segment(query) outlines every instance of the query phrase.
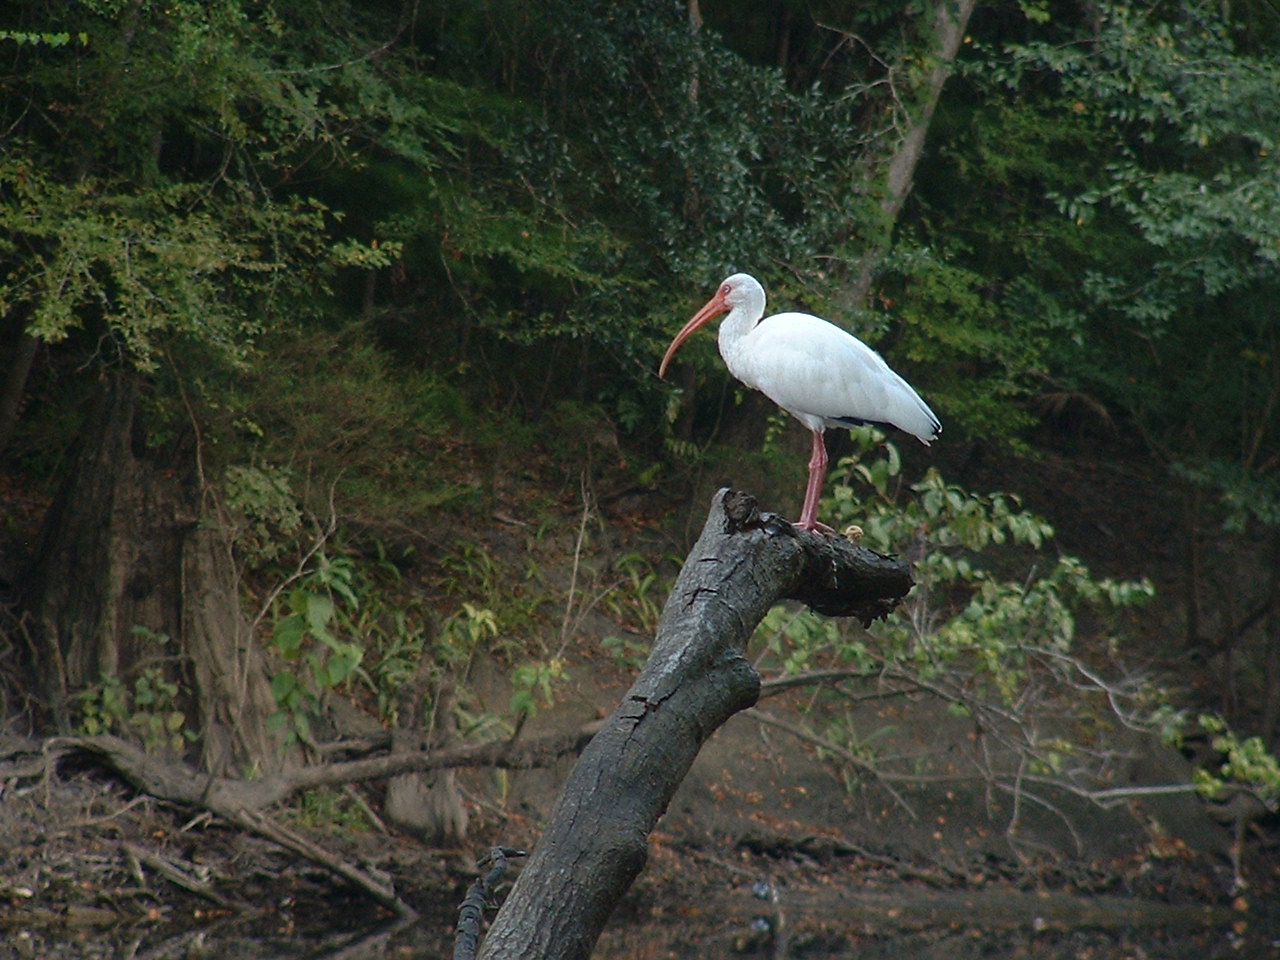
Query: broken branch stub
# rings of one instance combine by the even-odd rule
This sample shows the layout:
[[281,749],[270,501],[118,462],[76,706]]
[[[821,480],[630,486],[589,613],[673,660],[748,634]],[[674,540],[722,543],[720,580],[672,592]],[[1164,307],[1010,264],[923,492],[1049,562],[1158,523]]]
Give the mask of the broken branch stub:
[[782,599],[797,599],[828,615],[856,616],[867,622],[892,610],[914,585],[909,564],[835,538],[799,531],[781,517],[760,512],[753,497],[724,489],[715,495],[709,517],[674,586],[660,620],[651,655],[629,692],[583,753],[568,778],[543,835],[492,926],[479,955],[486,960],[586,960],[611,912],[642,868],[647,856],[647,839],[707,738],[733,714],[755,704],[761,680],[745,656],[746,642],[767,611]]

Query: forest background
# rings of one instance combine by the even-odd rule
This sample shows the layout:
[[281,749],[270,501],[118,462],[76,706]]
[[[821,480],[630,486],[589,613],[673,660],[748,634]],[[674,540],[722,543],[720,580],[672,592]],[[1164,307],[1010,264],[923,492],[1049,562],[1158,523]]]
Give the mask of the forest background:
[[[774,306],[828,316],[881,350],[940,414],[946,432],[928,452],[867,433],[840,440],[824,515],[863,525],[872,546],[913,556],[924,584],[896,630],[881,639],[779,611],[760,644],[780,677],[836,668],[863,682],[906,684],[999,725],[1016,703],[1021,753],[1061,780],[1073,737],[1025,736],[1024,718],[1063,703],[1039,681],[1033,662],[1115,668],[1087,722],[1214,738],[1205,791],[1231,781],[1274,803],[1280,715],[1280,20],[1273,3],[766,2],[209,3],[87,0],[10,5],[0,26],[0,448],[4,453],[4,717],[15,733],[112,733],[220,775],[302,766],[336,729],[334,700],[431,748],[506,738],[555,700],[585,658],[634,665],[710,491],[725,483],[750,489],[771,509],[794,513],[805,465],[801,431],[726,376],[709,335],[686,347],[674,387],[653,373],[666,342],[724,275],[743,269],[763,280]],[[807,732],[852,770],[878,761],[859,733],[826,716]],[[1085,525],[1045,477],[1116,491],[1105,522]],[[466,836],[457,793],[445,810],[404,816],[446,838]],[[601,649],[583,650],[577,632],[587,614],[606,614],[618,628]],[[502,675],[510,697],[480,696],[479,661]]]

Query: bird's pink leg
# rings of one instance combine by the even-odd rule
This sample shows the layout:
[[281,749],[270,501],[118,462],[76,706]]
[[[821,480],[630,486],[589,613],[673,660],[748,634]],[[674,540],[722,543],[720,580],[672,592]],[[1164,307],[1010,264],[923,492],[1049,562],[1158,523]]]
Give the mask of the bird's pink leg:
[[816,518],[818,503],[824,483],[828,465],[828,460],[823,433],[819,431],[812,431],[813,438],[811,459],[808,465],[809,474],[805,497],[800,519],[794,525],[799,529],[829,533],[834,533],[833,529],[818,522]]

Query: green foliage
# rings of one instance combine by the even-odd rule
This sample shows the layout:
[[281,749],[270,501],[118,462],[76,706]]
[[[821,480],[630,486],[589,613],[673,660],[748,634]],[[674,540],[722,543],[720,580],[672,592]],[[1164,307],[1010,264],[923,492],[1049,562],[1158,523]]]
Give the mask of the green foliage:
[[981,274],[1004,323],[1032,334],[1041,343],[1033,372],[1054,391],[1071,391],[1140,431],[1154,454],[1203,477],[1234,461],[1236,482],[1215,488],[1223,496],[1275,477],[1275,462],[1259,454],[1280,444],[1273,411],[1280,396],[1279,330],[1271,308],[1280,287],[1280,193],[1276,192],[1280,75],[1275,57],[1242,52],[1221,4],[1110,3],[1099,6],[1097,20],[1054,19],[1034,39],[978,41],[965,80],[974,99],[957,99],[950,140],[940,147],[949,165],[938,186],[949,191],[963,175],[966,194],[934,194],[929,178],[919,182],[935,213],[946,214],[950,233],[966,236],[965,245],[948,244],[953,257]]
[[365,810],[350,795],[331,788],[322,788],[303,791],[298,797],[292,808],[293,815],[300,825],[331,830],[335,827],[348,830],[363,831],[368,829],[369,821]]
[[541,620],[540,610],[548,598],[537,585],[534,570],[526,570],[523,576],[498,561],[488,549],[465,541],[441,562],[444,573],[440,585],[449,595],[465,599],[459,611],[446,620],[445,633],[449,633],[451,622],[468,656],[485,640],[493,641],[490,652],[519,661],[540,643],[532,638]]
[[[1152,595],[1151,583],[1094,578],[1077,558],[1061,555],[1046,561],[1035,559],[1054,535],[1049,523],[1021,508],[1016,497],[1005,494],[978,495],[948,483],[934,470],[905,490],[898,488],[899,454],[873,427],[854,431],[860,451],[842,461],[820,512],[829,521],[858,527],[862,544],[883,553],[910,545],[917,585],[904,613],[877,627],[873,635],[806,612],[797,614],[778,606],[767,615],[757,635],[784,675],[839,668],[849,680],[860,677],[934,695],[962,714],[977,713],[995,728],[1033,711],[1048,711],[1042,699],[1057,696],[1068,723],[1093,722],[1098,705],[1076,692],[1067,697],[1050,691],[1068,689],[1064,666],[1080,662],[1076,646],[1078,613],[1087,608],[1100,612],[1141,603]],[[824,734],[832,742],[865,752],[866,744],[845,716],[830,719]],[[1024,744],[1030,758],[1051,769],[1065,746],[1040,741]],[[1027,556],[1014,579],[995,565],[1009,563],[1011,547],[1015,556]]]
[[28,315],[27,332],[51,344],[83,332],[106,338],[106,363],[122,357],[143,370],[154,371],[165,350],[184,340],[198,345],[217,360],[242,364],[263,322],[249,316],[248,301],[228,295],[263,286],[286,265],[279,258],[286,244],[307,242],[323,221],[319,211],[309,205],[257,208],[208,196],[203,186],[175,185],[143,191],[87,178],[71,184],[57,182],[29,160],[11,158],[0,164],[0,259],[5,268],[0,289],[0,310]]
[[5,30],[0,30],[0,40],[8,40],[20,45],[45,45],[51,47],[60,47],[68,45],[74,41],[82,45],[88,44],[88,33],[81,31],[74,36],[67,32],[36,32]]
[[233,537],[237,550],[243,554],[252,566],[280,558],[302,527],[302,513],[292,488],[290,473],[287,469],[275,466],[230,465],[225,471],[226,504],[239,518]]
[[[151,376],[152,443],[168,438],[166,419],[216,419],[233,373],[251,371],[262,359],[262,338],[271,332],[299,338],[329,310],[335,280],[392,269],[406,254],[398,238],[371,233],[365,220],[344,228],[345,210],[321,201],[319,184],[361,166],[360,152],[373,144],[419,171],[431,167],[449,124],[426,106],[406,100],[396,82],[395,56],[370,56],[394,29],[396,4],[354,10],[344,5],[293,4],[281,10],[233,0],[204,4],[88,3],[47,0],[25,6],[15,27],[0,38],[15,41],[10,85],[0,111],[8,143],[0,169],[0,310],[13,336],[22,328],[46,343],[51,370],[91,379],[100,366],[128,363]],[[227,437],[210,431],[201,434],[212,445]]]
[[[485,611],[463,610],[438,627],[427,598],[420,591],[408,589],[397,567],[386,559],[384,548],[379,543],[375,560],[358,562],[344,557],[340,576],[345,588],[334,597],[333,618],[327,629],[359,652],[359,662],[345,681],[333,688],[335,692],[363,700],[366,693],[374,699],[378,719],[389,724],[397,723],[401,688],[424,677],[423,657],[427,657],[426,678],[434,684],[446,670],[464,673],[474,641],[467,642],[464,635],[487,636],[487,629],[459,626],[465,620],[486,623]],[[308,680],[305,669],[291,669],[300,687],[295,705],[313,710],[315,703],[306,697],[305,691],[319,693],[324,689]],[[302,625],[295,619],[286,626],[286,635]],[[285,679],[280,682],[295,690],[293,680]]]
[[295,479],[299,499],[315,510],[327,509],[330,492],[339,502],[357,505],[368,519],[382,521],[414,516],[445,506],[466,506],[481,496],[481,487],[469,479],[468,462],[480,459],[478,446],[458,442],[456,437],[475,426],[475,415],[462,392],[444,377],[400,367],[386,351],[367,344],[370,332],[366,324],[354,323],[336,331],[312,330],[302,341],[276,334],[264,346],[274,361],[239,380],[233,393],[223,398],[215,421],[222,432],[235,435],[253,462],[264,464],[295,463],[305,466],[311,494]]
[[186,727],[186,716],[176,705],[181,690],[177,684],[165,678],[160,669],[150,668],[143,671],[135,680],[133,698],[134,711],[129,718],[129,724],[141,734],[145,748],[150,751],[165,749],[177,752],[196,739],[195,733]]
[[514,691],[511,698],[509,710],[517,719],[534,715],[540,707],[551,707],[555,701],[554,688],[556,683],[565,678],[565,664],[562,658],[555,657],[544,660],[531,660],[516,665],[512,671],[511,678]]
[[[894,325],[893,366],[905,370],[915,364],[928,371],[928,395],[930,404],[947,411],[947,420],[966,435],[1020,448],[1020,437],[1034,420],[1022,404],[1031,393],[1036,380],[1030,374],[1043,366],[1048,342],[1040,324],[1023,315],[1012,319],[985,291],[990,279],[929,248],[910,250],[903,244],[885,259],[881,269],[881,301],[887,304],[883,313],[863,315],[874,327],[868,340],[878,341],[879,331]],[[952,251],[958,245],[953,239],[944,245]]]
[[364,654],[363,648],[357,643],[340,635],[339,603],[350,609],[358,608],[359,601],[352,587],[355,566],[345,557],[329,557],[319,552],[315,567],[285,594],[278,606],[272,632],[272,645],[288,666],[275,673],[270,684],[279,710],[269,719],[274,728],[286,730],[285,746],[310,739],[310,723],[318,708],[320,692],[341,688],[358,674]]
[[841,471],[871,480],[870,496],[859,496],[852,485],[837,484],[824,514],[839,524],[859,522],[867,545],[884,553],[903,543],[914,543],[918,556],[914,563],[920,594],[943,606],[904,625],[899,621],[881,634],[882,654],[927,679],[964,668],[984,694],[1012,704],[1028,681],[1029,650],[1071,651],[1076,632],[1076,610],[1084,605],[1125,606],[1147,599],[1154,591],[1148,581],[1124,582],[1093,578],[1079,559],[1061,554],[1043,569],[1039,563],[1019,579],[1004,579],[981,561],[992,546],[1005,544],[1039,551],[1054,534],[1050,524],[1021,508],[1016,497],[1006,494],[977,495],[947,482],[933,469],[909,488],[912,494],[899,503],[890,495],[889,480],[896,474],[899,456],[890,443],[868,463],[867,456],[878,435],[869,427],[858,432],[863,452],[841,462]]
[[[776,67],[771,30],[718,10],[695,32],[684,9],[651,1],[599,10],[576,3],[429,6],[430,30],[405,29],[399,5],[98,4],[34,3],[7,34],[19,58],[6,123],[14,146],[0,176],[0,302],[47,342],[103,360],[204,371],[223,363],[253,366],[288,343],[332,344],[329,313],[360,308],[366,320],[339,349],[358,366],[376,338],[396,360],[350,377],[336,411],[388,406],[382,385],[399,362],[468,384],[468,400],[502,397],[504,420],[564,394],[600,407],[626,431],[662,433],[662,401],[651,371],[657,348],[708,286],[730,269],[754,269],[778,302],[833,313],[833,261],[845,262],[882,231],[870,183],[911,105],[895,98],[927,64],[928,5],[822,5],[821,26],[787,14],[788,62]],[[939,113],[908,217],[876,283],[875,309],[856,318],[860,333],[891,348],[897,365],[927,367],[929,392],[956,426],[983,437],[1014,441],[1031,419],[1026,400],[1045,383],[1124,405],[1152,433],[1170,423],[1218,425],[1251,415],[1257,450],[1274,438],[1265,404],[1241,402],[1275,390],[1275,363],[1259,359],[1244,384],[1210,374],[1240,356],[1275,357],[1264,311],[1277,254],[1270,140],[1277,108],[1274,63],[1237,52],[1215,5],[1103,4],[1097,23],[1026,2],[1008,16],[985,19]],[[268,365],[278,403],[319,427],[327,423],[287,385],[302,351]],[[399,474],[402,492],[419,465],[401,442],[388,442],[367,459]],[[423,506],[469,502],[476,491],[453,484],[422,490]],[[350,495],[374,499],[387,477],[349,470]],[[686,356],[722,379],[709,337]],[[333,459],[360,447],[332,429]],[[1207,352],[1187,332],[1219,327]],[[1222,296],[1238,298],[1233,320],[1219,318]],[[227,383],[202,382],[214,402]],[[1194,389],[1170,389],[1189,370]]]
[[604,606],[611,616],[639,635],[650,636],[655,635],[662,608],[662,601],[658,595],[662,582],[661,575],[652,562],[638,553],[629,553],[617,557],[613,562],[613,568],[622,576],[622,582],[604,595]]
[[1191,463],[1174,463],[1173,473],[1197,486],[1211,491],[1218,498],[1225,530],[1242,533],[1255,523],[1265,526],[1280,526],[1280,475],[1261,473],[1238,461],[1210,459]]
[[1218,798],[1230,793],[1231,788],[1244,788],[1251,792],[1270,810],[1275,811],[1280,805],[1280,758],[1267,749],[1262,739],[1256,736],[1242,737],[1219,717],[1211,715],[1200,715],[1198,722],[1201,729],[1212,735],[1212,747],[1222,758],[1216,769],[1198,767],[1193,773],[1193,781],[1201,794],[1210,799]]
[[[557,685],[566,678],[564,658],[541,655],[535,608],[542,601],[502,601],[496,609],[483,604],[485,599],[497,603],[512,586],[511,573],[498,564],[489,550],[467,543],[442,561],[443,576],[434,584],[458,604],[449,615],[436,616],[431,598],[419,585],[406,585],[396,567],[384,559],[369,563],[318,553],[314,567],[283,595],[277,607],[272,643],[286,664],[274,677],[272,686],[280,708],[273,722],[287,731],[289,742],[310,737],[310,723],[323,693],[330,691],[360,698],[372,696],[382,721],[395,724],[406,684],[422,689],[429,717],[441,690],[448,687],[448,700],[462,737],[482,740],[511,733],[519,719],[554,703]],[[472,665],[479,656],[500,657],[511,666],[513,695],[506,710],[479,706],[466,681]]]
[[89,735],[132,732],[141,738],[144,749],[150,752],[179,752],[196,739],[196,735],[187,725],[185,714],[179,706],[181,690],[178,684],[168,679],[159,667],[145,667],[134,679],[132,689],[118,676],[104,676],[98,683],[78,695],[79,729]]
[[[365,651],[364,675],[376,700],[377,715],[381,720],[395,724],[397,720],[399,689],[417,676],[425,649],[426,626],[416,612],[392,605],[394,601],[384,592],[375,587],[365,593],[366,601],[353,628]],[[403,606],[412,606],[411,600]],[[388,609],[379,609],[384,604]]]
[[[382,577],[352,565],[347,590],[363,599],[358,616],[354,602],[346,603],[336,614],[353,647],[363,652],[355,673],[377,700],[381,717],[395,723],[400,690],[405,683],[425,681],[429,700],[446,683],[451,690],[450,699],[463,736],[475,738],[509,734],[520,718],[554,703],[556,685],[566,678],[564,658],[557,656],[536,656],[537,622],[531,608],[518,601],[501,603],[497,609],[483,605],[482,600],[498,601],[511,586],[510,572],[501,568],[488,550],[466,543],[441,563],[445,573],[438,586],[455,597],[473,596],[477,601],[463,599],[452,613],[437,619],[417,592],[400,595],[393,592],[400,579],[391,564],[379,565]],[[513,692],[507,711],[476,709],[465,679],[476,656],[495,655],[510,661]]]
[[490,609],[478,607],[470,603],[463,603],[461,609],[447,617],[442,624],[440,641],[436,649],[436,657],[442,657],[445,662],[457,665],[465,662],[488,641],[499,637],[499,626],[494,612]]
[[[456,305],[484,336],[468,339],[470,351],[493,351],[504,371],[523,360],[501,344],[545,345],[589,337],[597,352],[562,389],[603,404],[628,428],[654,427],[658,403],[652,369],[658,340],[668,335],[696,297],[731,269],[754,269],[779,297],[826,298],[826,277],[810,264],[836,231],[848,240],[854,202],[875,209],[851,192],[867,142],[856,98],[818,86],[790,85],[782,71],[755,65],[735,54],[713,30],[691,32],[684,10],[655,2],[612,6],[607,17],[576,2],[518,4],[502,12],[455,6],[439,10],[442,37],[437,65],[469,103],[469,123],[458,128],[469,155],[488,164],[479,178],[476,163],[445,165],[434,182],[436,191],[412,222],[401,212],[395,221],[427,243],[438,242],[444,289],[466,292]],[[691,359],[710,358],[709,346],[691,352]]]
[[404,245],[398,241],[379,241],[375,239],[367,245],[355,239],[348,238],[337,242],[331,246],[329,253],[332,263],[339,266],[367,269],[378,269],[392,266],[403,255]]
[[130,714],[127,691],[122,681],[116,676],[104,676],[97,685],[79,694],[80,729],[84,734],[95,735],[112,732],[124,728]]
[[831,658],[852,668],[869,674],[875,664],[863,638],[847,637],[835,621],[822,618],[808,611],[796,612],[780,604],[768,612],[757,629],[757,638],[762,637],[765,648],[774,656],[782,673],[792,675],[800,674]]

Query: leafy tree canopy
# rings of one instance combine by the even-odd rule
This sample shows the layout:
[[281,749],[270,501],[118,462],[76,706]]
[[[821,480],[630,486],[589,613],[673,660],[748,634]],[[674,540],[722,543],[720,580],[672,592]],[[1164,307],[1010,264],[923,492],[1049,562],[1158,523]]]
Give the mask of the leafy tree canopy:
[[962,89],[942,118],[945,134],[921,188],[919,232],[946,226],[938,241],[950,260],[980,273],[1002,327],[1042,341],[1036,372],[1046,396],[1079,397],[1087,408],[1137,428],[1151,450],[1166,461],[1211,464],[1218,480],[1249,475],[1276,477],[1276,403],[1280,401],[1279,330],[1271,307],[1280,291],[1280,178],[1275,149],[1280,123],[1280,75],[1275,58],[1241,50],[1221,5],[1104,4],[1095,20],[1050,19],[1035,39],[1011,41],[1005,33],[975,38]]
[[[1242,32],[1214,5],[1103,4],[1094,14],[1042,4],[980,7],[932,132],[925,164],[865,311],[839,316],[840,269],[877,228],[871,180],[912,113],[909,78],[926,69],[927,6],[823,4],[801,12],[792,3],[708,8],[702,25],[682,5],[508,1],[479,5],[171,3],[48,0],[26,6],[0,40],[10,57],[2,113],[10,148],[0,164],[0,299],[10,334],[20,325],[68,358],[164,371],[163,357],[190,370],[252,365],[269,334],[301,338],[358,313],[396,357],[533,406],[548,393],[601,403],[624,428],[661,432],[665,405],[651,368],[664,340],[715,280],[734,269],[755,271],[777,303],[831,315],[913,368],[956,434],[1012,440],[1056,397],[1135,425],[1161,455],[1200,476],[1274,477],[1275,408],[1280,396],[1273,303],[1279,252],[1275,147],[1280,95],[1264,17]],[[708,337],[690,354],[704,378],[723,378]]]

